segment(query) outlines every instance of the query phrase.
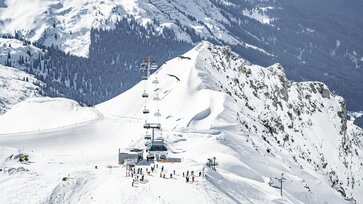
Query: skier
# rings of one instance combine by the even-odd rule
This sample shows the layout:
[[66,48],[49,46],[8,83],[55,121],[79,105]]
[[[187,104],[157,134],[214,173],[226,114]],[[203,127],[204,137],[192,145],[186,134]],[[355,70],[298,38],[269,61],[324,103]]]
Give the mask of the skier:
[[164,166],[162,166],[161,170],[163,173],[164,167]]
[[201,170],[199,173],[199,177],[201,177]]
[[170,173],[170,178],[172,178],[172,173]]
[[173,174],[175,175],[175,170],[173,170]]
[[185,173],[183,171],[183,177],[185,177]]
[[192,182],[194,182],[194,176],[192,176]]

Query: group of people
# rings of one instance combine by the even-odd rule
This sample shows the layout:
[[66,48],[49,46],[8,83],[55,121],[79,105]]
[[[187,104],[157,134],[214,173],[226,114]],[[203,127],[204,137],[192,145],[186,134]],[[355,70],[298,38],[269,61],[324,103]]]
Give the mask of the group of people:
[[[144,177],[143,168],[137,168],[137,169],[134,167],[128,167],[128,170],[126,172],[126,177],[131,177],[133,178],[132,182],[132,186],[134,186],[135,182],[138,181],[142,182],[144,181]],[[146,168],[146,172],[149,173],[148,168]]]
[[[184,175],[182,176],[186,178],[186,181],[187,183],[190,182],[190,178],[191,176],[191,182],[194,182],[195,180],[194,171],[190,171],[190,175],[189,174],[189,170],[187,170],[185,175],[184,171],[182,174]],[[199,177],[203,176],[202,175],[201,170],[199,173]]]
[[[162,178],[166,178],[166,174],[162,172],[164,172],[164,166],[161,167],[160,177]],[[175,176],[175,170],[172,171],[174,172],[169,174],[169,178],[173,178],[173,173]],[[158,168],[158,164],[156,167]]]
[[[126,172],[126,177],[133,177],[132,184],[133,187],[136,181],[140,181],[143,182],[144,180],[144,172],[147,172],[145,173],[149,174],[155,170],[155,166],[157,168],[160,166],[157,164],[152,166],[151,167],[149,172],[149,168],[146,168],[146,170],[147,171],[143,171],[143,168],[141,168],[129,167],[127,171]],[[187,183],[190,182],[194,182],[195,180],[195,173],[196,172],[187,170],[186,172],[182,172],[182,176],[185,177]],[[164,166],[161,166],[160,173],[160,178],[166,178],[166,174],[164,170]],[[174,178],[176,174],[176,172],[175,170],[171,171],[173,172],[168,175],[170,179]],[[200,178],[202,176],[202,172],[200,170],[199,175]]]

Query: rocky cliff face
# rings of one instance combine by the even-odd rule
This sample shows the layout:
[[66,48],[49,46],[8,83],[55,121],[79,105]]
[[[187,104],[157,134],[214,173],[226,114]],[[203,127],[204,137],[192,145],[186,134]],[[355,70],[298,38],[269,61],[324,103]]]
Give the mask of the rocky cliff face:
[[210,77],[215,79],[204,82],[209,88],[227,93],[234,101],[237,108],[234,114],[242,132],[256,137],[250,137],[250,141],[257,151],[265,151],[269,154],[285,157],[281,155],[281,151],[286,151],[288,156],[302,169],[310,169],[326,177],[329,181],[331,186],[345,197],[357,197],[361,189],[363,164],[362,163],[363,148],[362,147],[363,131],[347,120],[347,112],[345,102],[343,98],[332,93],[326,85],[320,82],[294,82],[287,79],[283,68],[279,63],[266,68],[252,65],[237,56],[227,47],[214,46],[209,44],[199,57],[206,63],[199,68],[204,71],[210,73]]

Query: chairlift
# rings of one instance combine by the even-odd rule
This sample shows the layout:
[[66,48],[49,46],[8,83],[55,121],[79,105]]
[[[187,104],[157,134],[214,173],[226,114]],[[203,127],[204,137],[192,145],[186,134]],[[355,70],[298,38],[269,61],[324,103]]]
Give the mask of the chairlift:
[[142,94],[142,98],[148,98],[148,93],[144,92]]
[[160,99],[158,95],[157,95],[153,97],[153,100],[156,101],[160,101]]
[[160,117],[161,115],[159,111],[158,109],[158,111],[154,113],[155,118],[156,117]]
[[140,68],[141,69],[146,69],[147,65],[147,63],[141,63]]
[[146,76],[142,76],[141,79],[143,80],[147,80],[149,78]]
[[157,64],[153,63],[153,65],[152,63],[150,69],[153,70],[157,69]]
[[149,114],[150,112],[148,108],[147,110],[146,106],[143,111],[143,114]]
[[155,78],[152,82],[152,84],[159,84],[159,81],[156,79]]
[[149,153],[156,153],[156,152],[160,154],[161,153],[165,155],[166,153],[167,155],[167,149],[165,145],[163,144],[151,144],[148,149],[149,151]]

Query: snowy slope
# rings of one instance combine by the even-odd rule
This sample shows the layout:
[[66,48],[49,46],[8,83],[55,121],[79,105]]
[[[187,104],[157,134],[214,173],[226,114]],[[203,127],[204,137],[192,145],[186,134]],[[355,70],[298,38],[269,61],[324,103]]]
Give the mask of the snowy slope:
[[12,68],[0,65],[0,114],[2,114],[8,110],[16,104],[30,97],[34,97],[41,96],[41,89],[40,87],[41,83],[31,75],[22,71]]
[[[184,55],[192,59],[176,58],[166,62],[157,73],[153,74],[146,83],[141,82],[125,93],[90,110],[102,114],[101,119],[85,125],[23,134],[0,135],[0,143],[9,147],[0,147],[0,167],[4,171],[0,175],[0,203],[21,203],[26,201],[32,203],[146,203],[305,203],[350,203],[344,199],[354,197],[358,203],[362,202],[362,130],[346,120],[344,101],[341,97],[333,95],[325,85],[317,82],[296,83],[286,79],[282,67],[277,64],[266,69],[255,65],[249,65],[225,47],[221,47],[205,42]],[[160,121],[162,125],[162,135],[166,139],[169,150],[169,155],[182,158],[182,163],[160,163],[156,171],[145,177],[145,182],[136,182],[136,187],[131,187],[131,177],[125,177],[126,173],[125,168],[117,166],[117,149],[132,146],[144,146],[143,131],[142,126],[145,120],[142,111],[145,104],[141,96],[145,86],[150,95],[147,107],[153,110],[159,109],[162,117],[158,119],[149,114],[148,121]],[[196,177],[195,183],[186,183],[181,173],[192,170],[198,172],[204,169],[206,177]],[[60,114],[59,110],[51,108],[49,104],[44,107],[36,101],[28,101],[27,106],[32,106],[34,114],[46,108],[55,116]],[[204,167],[207,158],[217,157],[218,166],[216,172]],[[284,197],[281,197],[275,177],[279,177],[282,171],[286,179],[283,191]],[[29,153],[31,163],[17,163],[17,155],[21,152]],[[160,168],[163,164],[168,178],[159,178]],[[1,121],[16,125],[16,120],[10,117]],[[152,100],[157,93],[161,100],[158,104]],[[20,116],[20,112],[15,107],[12,117]],[[172,180],[167,175],[176,169],[176,174]],[[44,122],[46,120],[35,115],[34,121]],[[160,83],[158,88],[151,81],[157,78]],[[66,116],[59,124],[66,120],[72,121],[73,116]],[[68,174],[71,179],[64,182],[60,180]]]
[[28,99],[17,104],[8,111],[4,115],[0,116],[0,122],[2,126],[0,130],[0,134],[5,134],[21,132],[26,132],[58,128],[76,124],[80,124],[98,119],[101,116],[98,112],[91,108],[86,107],[82,107],[76,102],[70,99],[58,98],[51,98],[43,97],[41,98],[34,98]]

